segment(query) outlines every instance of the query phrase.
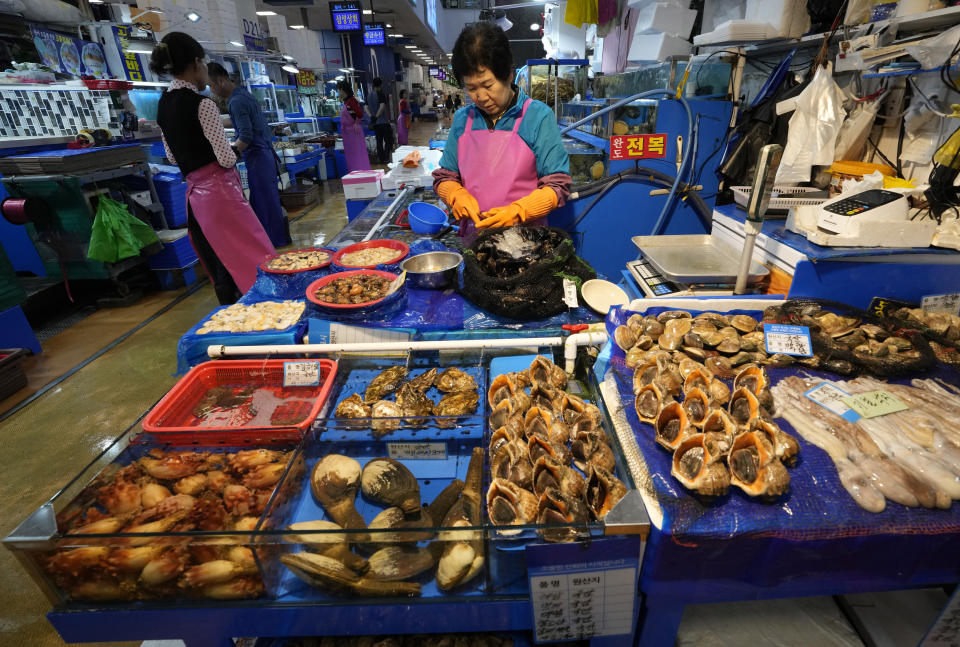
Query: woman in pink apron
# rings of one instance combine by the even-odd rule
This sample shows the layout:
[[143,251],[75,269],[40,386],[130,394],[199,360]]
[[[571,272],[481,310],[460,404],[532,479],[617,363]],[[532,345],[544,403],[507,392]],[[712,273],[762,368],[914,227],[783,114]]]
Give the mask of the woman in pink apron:
[[207,85],[207,72],[202,45],[183,32],[170,32],[154,50],[149,64],[157,75],[173,76],[174,80],[159,101],[157,121],[162,130],[166,154],[171,162],[178,165],[187,181],[188,233],[199,258],[210,277],[221,305],[232,303],[256,281],[258,264],[276,253],[260,222],[244,196],[238,174],[234,168],[237,158],[228,141],[222,125],[219,110],[212,100],[199,94]]
[[406,90],[401,90],[399,94],[399,114],[397,122],[397,132],[398,144],[402,146],[408,144],[408,133],[410,125],[411,113],[409,103],[406,98]]
[[547,213],[566,202],[572,180],[569,174],[569,159],[564,148],[553,111],[543,103],[531,99],[518,87],[513,84],[513,59],[505,32],[491,23],[483,22],[465,28],[456,41],[452,58],[454,76],[464,85],[475,105],[456,113],[438,170],[434,172],[434,189],[460,221],[460,234],[471,243],[478,228],[545,225]]
[[363,110],[354,95],[353,89],[347,81],[340,81],[337,85],[340,98],[343,103],[340,113],[340,130],[344,148],[344,153],[348,171],[371,170],[364,129],[362,124]]

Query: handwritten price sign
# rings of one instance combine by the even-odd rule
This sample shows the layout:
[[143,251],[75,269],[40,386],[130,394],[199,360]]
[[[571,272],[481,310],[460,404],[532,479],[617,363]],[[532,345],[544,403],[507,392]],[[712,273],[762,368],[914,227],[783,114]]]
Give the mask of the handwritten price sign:
[[906,405],[888,392],[881,390],[855,394],[842,398],[843,402],[863,417],[868,418],[889,414],[908,409]]
[[644,135],[618,135],[610,137],[610,160],[653,159],[666,157],[666,134],[646,134]]

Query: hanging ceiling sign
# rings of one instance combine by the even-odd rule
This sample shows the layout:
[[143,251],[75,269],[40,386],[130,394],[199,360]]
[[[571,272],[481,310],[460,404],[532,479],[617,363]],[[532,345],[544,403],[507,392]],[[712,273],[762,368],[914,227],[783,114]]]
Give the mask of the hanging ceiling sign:
[[264,32],[260,23],[258,20],[250,20],[244,17],[242,20],[243,36],[243,40],[245,47],[248,51],[266,51],[266,46]]
[[361,9],[360,2],[345,2],[330,1],[329,5],[333,30],[338,32],[353,31],[361,31]]
[[381,46],[386,44],[385,24],[381,22],[371,22],[363,25],[363,42],[364,46]]
[[124,73],[127,79],[131,81],[145,81],[144,71],[145,67],[141,60],[141,55],[125,51],[129,44],[129,27],[125,25],[115,25],[111,27],[120,53],[120,56],[125,68]]

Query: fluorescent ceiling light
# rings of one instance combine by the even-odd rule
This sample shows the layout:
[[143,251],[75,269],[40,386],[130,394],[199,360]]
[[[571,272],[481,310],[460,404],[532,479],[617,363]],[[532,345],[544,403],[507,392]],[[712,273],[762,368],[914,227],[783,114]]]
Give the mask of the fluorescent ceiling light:
[[389,28],[388,29],[393,27],[392,24],[386,23],[385,26],[385,28]]
[[240,42],[235,40],[231,40],[230,42],[229,40],[229,44],[234,46],[237,47],[244,47],[243,43]]
[[303,29],[306,27],[304,25],[300,24],[296,25],[289,25],[288,27],[289,29],[298,30]]
[[351,70],[347,68],[339,68],[338,71],[346,73],[349,73]]
[[102,0],[89,0],[89,4],[104,4],[104,1]]
[[540,29],[540,24],[538,23],[532,23],[530,26],[530,30],[533,31],[539,31]]
[[282,54],[282,58],[287,61],[292,61],[296,60],[291,56],[287,54]]
[[282,66],[283,70],[293,74],[298,74],[300,71],[295,65],[291,64],[287,64]]
[[405,48],[410,49],[416,49],[418,48],[414,45],[404,45]]
[[153,49],[143,46],[134,45],[127,47],[124,51],[128,53],[137,54],[152,54]]
[[198,13],[194,11],[190,11],[185,14],[185,18],[191,22],[197,22],[202,18]]
[[344,80],[345,77],[343,75],[339,75],[333,78],[336,81],[340,81]]
[[256,11],[256,15],[261,16],[275,16],[278,14],[275,12],[267,10],[266,10],[264,11]]
[[373,15],[373,11],[368,9],[365,9],[361,12],[365,15]]

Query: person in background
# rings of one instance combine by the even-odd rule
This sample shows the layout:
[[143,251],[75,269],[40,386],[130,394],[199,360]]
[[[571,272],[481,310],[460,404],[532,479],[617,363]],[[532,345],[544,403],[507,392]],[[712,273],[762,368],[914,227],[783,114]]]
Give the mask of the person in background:
[[411,110],[408,102],[406,98],[406,89],[399,91],[399,114],[397,122],[397,134],[398,144],[402,146],[408,144],[408,131],[410,126],[411,114]]
[[378,76],[372,80],[373,90],[367,98],[368,108],[370,112],[373,128],[376,137],[378,161],[382,164],[386,164],[389,160],[393,147],[393,133],[390,125],[389,108],[386,95],[382,90],[382,80]]
[[247,168],[250,203],[275,248],[291,244],[289,223],[282,207],[278,186],[279,161],[271,143],[272,133],[257,101],[250,92],[234,83],[223,66],[214,62],[207,65],[210,87],[215,94],[228,100],[228,108],[236,136],[234,147],[242,156]]
[[454,110],[458,110],[462,107],[462,103],[461,96],[459,92],[457,92],[456,94],[455,92],[454,103]]
[[340,100],[343,102],[340,113],[340,129],[348,171],[369,170],[371,169],[362,120],[364,115],[363,110],[359,103],[349,82],[344,80],[337,83]]
[[245,198],[238,175],[234,168],[237,158],[228,141],[222,124],[219,110],[212,100],[200,94],[206,87],[208,79],[204,48],[192,37],[182,32],[171,32],[152,50],[150,69],[159,76],[173,76],[173,81],[158,102],[157,122],[161,129],[166,155],[171,163],[178,165],[187,182],[188,233],[199,258],[211,279],[220,303],[226,305],[236,301],[240,293],[248,291],[256,280],[258,264],[275,254],[275,250],[256,215]]
[[446,117],[448,128],[452,123],[453,116],[455,111],[454,102],[452,97],[449,93],[446,95],[444,107],[445,106],[446,113],[445,117]]
[[522,89],[513,84],[513,59],[508,40],[502,29],[486,21],[466,27],[458,37],[453,50],[452,62],[455,78],[464,86],[475,105],[456,113],[438,169],[434,173],[434,189],[461,222],[460,234],[471,241],[476,228],[505,227],[517,224],[536,226],[546,224],[546,215],[566,200],[572,181],[569,171],[569,162],[553,111],[544,103],[530,99]]

